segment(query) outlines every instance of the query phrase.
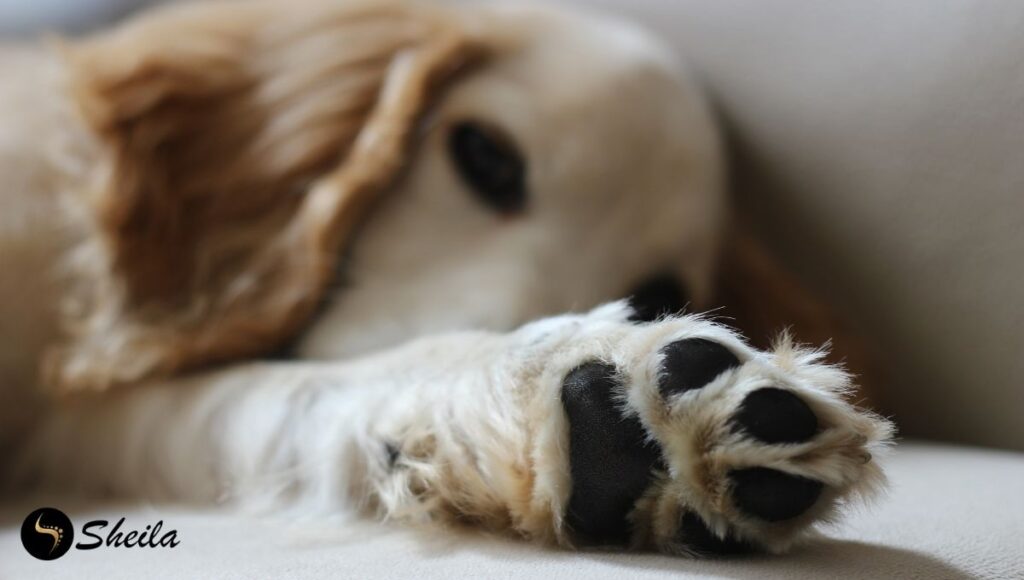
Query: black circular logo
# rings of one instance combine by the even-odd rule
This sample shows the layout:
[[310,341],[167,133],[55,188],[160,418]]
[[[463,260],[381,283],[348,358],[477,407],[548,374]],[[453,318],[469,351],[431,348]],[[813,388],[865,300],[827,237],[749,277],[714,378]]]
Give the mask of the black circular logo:
[[62,557],[70,548],[74,538],[74,530],[71,520],[62,512],[54,508],[44,507],[34,511],[27,516],[21,528],[21,540],[27,552],[36,558],[42,560],[52,560]]

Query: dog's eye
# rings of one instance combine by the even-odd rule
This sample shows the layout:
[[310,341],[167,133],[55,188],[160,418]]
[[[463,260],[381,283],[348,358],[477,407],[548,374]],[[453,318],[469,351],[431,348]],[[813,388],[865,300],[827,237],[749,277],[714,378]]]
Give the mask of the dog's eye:
[[521,154],[511,142],[496,130],[473,122],[462,122],[452,127],[448,143],[449,152],[459,175],[484,203],[503,214],[518,213],[525,208],[527,197],[525,178],[525,162]]

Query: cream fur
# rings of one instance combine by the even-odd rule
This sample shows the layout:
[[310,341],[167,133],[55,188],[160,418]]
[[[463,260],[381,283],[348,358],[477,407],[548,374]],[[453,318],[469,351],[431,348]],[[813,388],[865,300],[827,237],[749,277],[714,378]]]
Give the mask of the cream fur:
[[[370,80],[355,76],[344,54],[337,69],[301,69],[351,47],[310,42],[289,66],[262,66],[295,57],[261,45],[269,31],[289,30],[288,11],[261,8],[232,21],[234,5],[173,9],[57,53],[40,48],[0,49],[0,61],[25,73],[0,80],[0,113],[14,120],[0,143],[1,203],[13,212],[0,219],[0,397],[5,484],[68,487],[88,492],[295,509],[301,513],[365,513],[406,521],[471,523],[568,546],[573,540],[562,519],[570,490],[565,419],[557,394],[565,374],[580,363],[596,358],[616,364],[626,379],[623,403],[665,447],[670,467],[633,513],[635,543],[683,553],[671,535],[680,509],[694,509],[720,534],[727,528],[774,551],[784,549],[849,499],[876,489],[883,479],[874,459],[890,435],[888,424],[842,402],[850,378],[786,339],[768,353],[754,351],[729,329],[693,316],[634,326],[623,302],[572,315],[623,295],[643,278],[667,268],[686,281],[697,303],[708,298],[724,211],[718,136],[704,100],[667,51],[641,31],[600,17],[518,5],[460,9],[386,2],[411,35],[396,49],[377,51]],[[448,127],[467,118],[502,126],[530,163],[530,210],[511,219],[498,217],[474,200],[449,166],[444,140]],[[755,464],[819,478],[831,487],[812,511],[784,525],[765,526],[738,513],[728,501],[727,470]],[[769,382],[802,394],[827,429],[810,443],[770,448],[728,433],[726,423],[745,393]],[[661,346],[686,335],[716,339],[743,356],[744,365],[666,406],[655,397]],[[212,143],[191,141],[153,120],[192,115],[173,106],[182,97],[218,112],[207,119],[220,124],[238,97],[265,125],[216,126]],[[130,39],[145,51],[167,40],[144,30],[188,31],[204,41],[160,64],[154,85],[144,57],[134,64],[100,58]],[[315,88],[340,91],[346,74],[369,87],[338,134],[319,133]],[[141,136],[214,151],[198,176],[158,154],[167,148],[135,150]],[[201,259],[168,302],[158,280],[181,251],[174,242],[194,244]],[[39,369],[49,359],[66,391],[118,386],[108,392],[45,401]],[[334,18],[359,39],[361,17],[312,1],[318,27]],[[275,363],[255,360],[290,341],[296,361]],[[373,200],[372,210],[338,209],[353,191]],[[161,242],[131,228],[151,219],[170,236]],[[280,107],[274,97],[307,72],[311,75]],[[214,76],[191,59],[212,56],[227,69]],[[193,228],[161,225],[159,220],[180,213]],[[170,167],[165,187],[154,190],[148,178]],[[471,55],[485,55],[478,65],[451,78]],[[328,289],[327,265],[341,273]]]
[[[478,331],[432,336],[352,363],[256,363],[204,376],[115,393],[101,400],[78,401],[55,411],[25,450],[14,472],[25,481],[69,482],[81,492],[225,502],[245,507],[289,506],[303,513],[369,514],[411,522],[469,523],[569,546],[573,545],[561,518],[571,488],[566,457],[567,432],[558,397],[564,375],[585,361],[600,360],[615,364],[625,376],[624,406],[639,415],[650,434],[664,445],[670,467],[633,514],[635,545],[682,553],[673,523],[682,509],[694,509],[722,533],[727,529],[778,552],[805,534],[812,522],[828,519],[841,503],[875,492],[884,480],[872,455],[881,455],[891,434],[887,423],[850,407],[840,399],[848,380],[840,371],[819,363],[819,353],[798,350],[786,342],[771,353],[754,352],[724,327],[692,315],[645,325],[628,323],[628,306],[615,302],[584,315],[567,315],[536,322],[508,334]],[[728,469],[760,465],[818,478],[831,488],[812,511],[794,520],[770,525],[737,513],[728,498]],[[767,447],[728,431],[728,419],[748,391],[767,384],[782,386],[804,396],[821,419],[826,431],[806,444]],[[744,364],[699,391],[684,394],[666,406],[655,394],[661,347],[688,336],[714,339],[743,354]],[[399,453],[389,466],[389,444]],[[71,447],[67,441],[85,436],[89,439]]]

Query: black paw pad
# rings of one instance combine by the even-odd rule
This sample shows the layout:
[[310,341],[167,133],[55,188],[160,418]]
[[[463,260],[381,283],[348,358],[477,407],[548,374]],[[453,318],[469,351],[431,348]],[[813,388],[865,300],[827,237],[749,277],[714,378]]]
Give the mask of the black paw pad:
[[745,513],[770,522],[777,522],[797,517],[809,509],[819,497],[823,487],[822,482],[766,468],[750,468],[731,471],[730,478],[733,484],[733,495],[736,506]]
[[740,362],[736,355],[720,344],[706,339],[694,338],[673,342],[662,350],[663,358],[659,388],[661,395],[665,397],[690,390],[702,388],[726,370],[739,366]]
[[679,542],[695,553],[702,555],[732,555],[752,552],[754,548],[751,544],[729,535],[724,538],[720,538],[713,533],[699,516],[692,512],[685,512],[680,520],[677,536]]
[[650,322],[665,316],[679,313],[684,309],[689,301],[688,294],[682,284],[672,274],[664,273],[652,277],[635,288],[631,293],[629,300],[634,310],[631,320],[641,322]]
[[771,444],[804,442],[812,438],[818,431],[817,417],[806,403],[793,393],[779,388],[763,388],[752,392],[745,397],[733,420],[736,426],[751,436],[763,442]]
[[581,365],[567,375],[562,386],[561,399],[569,424],[569,452],[572,489],[566,516],[567,524],[582,540],[595,543],[624,543],[628,540],[630,527],[627,516],[649,484],[654,468],[661,460],[660,448],[647,441],[644,426],[634,417],[624,416],[617,396],[621,387],[613,366],[601,363],[592,362]]

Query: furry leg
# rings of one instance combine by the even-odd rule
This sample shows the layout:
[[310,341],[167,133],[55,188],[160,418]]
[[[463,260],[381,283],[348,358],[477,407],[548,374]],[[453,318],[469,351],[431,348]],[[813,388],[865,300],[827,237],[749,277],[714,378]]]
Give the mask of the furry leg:
[[[571,546],[587,531],[621,530],[635,544],[688,553],[745,542],[781,551],[817,521],[830,518],[843,500],[879,486],[883,476],[871,456],[884,446],[890,425],[841,401],[849,377],[820,361],[820,354],[782,343],[770,354],[752,350],[728,329],[698,317],[670,318],[650,324],[630,324],[628,307],[618,302],[584,314],[544,319],[507,334],[473,332],[431,337],[355,362],[254,364],[62,405],[37,429],[15,472],[22,481],[67,482],[87,490],[159,498],[290,504],[321,514],[350,511],[414,521],[460,521]],[[802,418],[812,422],[794,433],[789,423]],[[616,518],[593,519],[603,509]],[[627,480],[639,482],[630,489],[618,489]]]

